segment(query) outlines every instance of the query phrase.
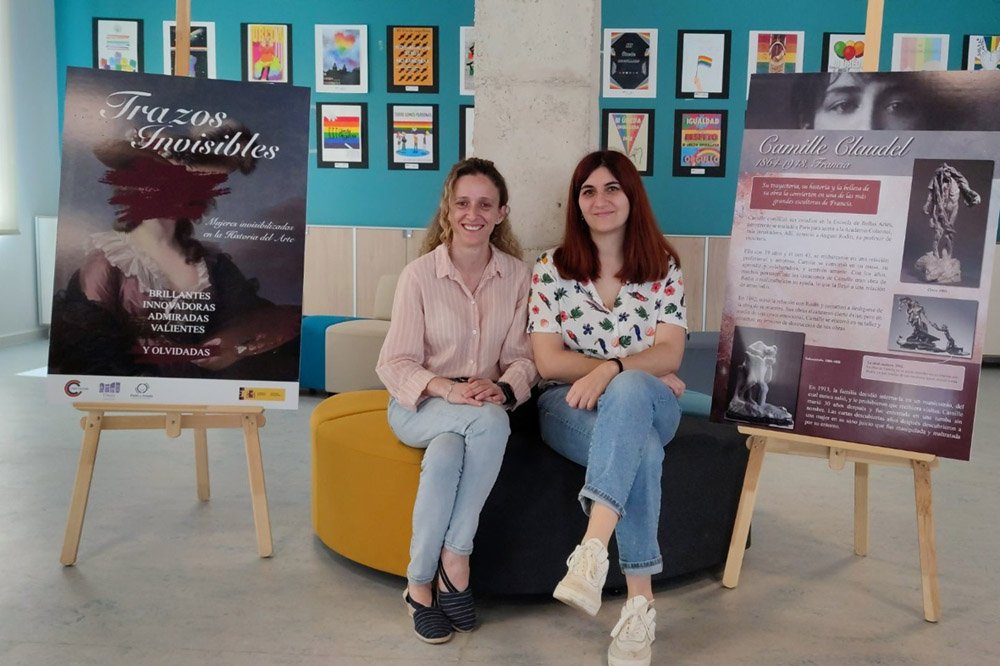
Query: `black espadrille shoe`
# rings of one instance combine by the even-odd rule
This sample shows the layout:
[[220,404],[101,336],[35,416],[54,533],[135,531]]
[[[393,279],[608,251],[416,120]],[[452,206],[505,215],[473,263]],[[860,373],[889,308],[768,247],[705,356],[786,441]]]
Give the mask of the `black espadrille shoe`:
[[446,586],[446,591],[437,590],[437,602],[453,629],[461,633],[468,633],[475,629],[477,622],[477,616],[471,586],[460,592],[450,580],[445,571],[443,565],[439,564],[438,573],[439,580]]
[[441,609],[435,606],[425,606],[413,600],[408,593],[408,589],[404,589],[403,596],[409,615],[414,619],[414,632],[420,640],[433,644],[445,643],[451,639],[453,635],[452,625]]

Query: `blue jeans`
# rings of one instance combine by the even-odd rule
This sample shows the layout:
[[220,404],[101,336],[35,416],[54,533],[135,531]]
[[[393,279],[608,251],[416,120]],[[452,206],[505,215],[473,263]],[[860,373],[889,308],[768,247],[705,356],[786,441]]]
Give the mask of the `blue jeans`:
[[662,559],[657,540],[661,495],[661,479],[664,447],[676,433],[681,413],[677,400],[669,388],[656,377],[642,371],[626,370],[615,377],[608,385],[593,411],[568,407],[565,398],[571,386],[564,384],[552,386],[544,391],[538,401],[541,434],[547,444],[563,456],[586,467],[585,485],[578,495],[584,510],[589,516],[591,503],[596,501],[614,510],[620,516],[615,531],[622,572],[627,575],[651,575],[662,571]]
[[436,574],[442,546],[459,555],[469,555],[473,549],[473,540],[478,527],[479,515],[497,478],[510,432],[509,417],[503,408],[493,404],[479,406],[453,405],[435,396],[422,402],[415,412],[398,405],[395,399],[389,400],[388,423],[400,440],[408,446],[426,449],[421,465],[421,473],[413,513],[413,531],[407,577],[410,583],[417,585],[430,583]]

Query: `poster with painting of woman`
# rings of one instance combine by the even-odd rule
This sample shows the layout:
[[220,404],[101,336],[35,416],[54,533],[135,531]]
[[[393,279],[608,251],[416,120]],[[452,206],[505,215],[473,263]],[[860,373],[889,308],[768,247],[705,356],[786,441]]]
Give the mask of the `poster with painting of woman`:
[[244,83],[152,75],[134,75],[70,68],[67,79],[62,173],[49,368],[51,394],[62,399],[148,402],[152,404],[247,404],[246,395],[269,398],[266,406],[294,408],[297,400],[298,356],[305,226],[304,221],[309,94],[306,88],[252,86]]

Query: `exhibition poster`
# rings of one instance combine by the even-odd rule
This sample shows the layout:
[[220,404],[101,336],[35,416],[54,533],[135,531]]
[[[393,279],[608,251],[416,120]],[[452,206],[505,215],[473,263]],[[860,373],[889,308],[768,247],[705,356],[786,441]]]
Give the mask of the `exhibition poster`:
[[1000,154],[1000,77],[969,72],[841,73],[754,76],[751,83],[736,200],[712,412],[713,419],[784,430],[797,434],[969,459],[985,332],[990,270],[997,232],[1000,186],[995,166]]
[[63,401],[97,401],[163,404],[257,405],[278,408],[296,408],[304,249],[309,93],[306,88],[69,68],[67,78],[62,170],[49,365],[49,395]]

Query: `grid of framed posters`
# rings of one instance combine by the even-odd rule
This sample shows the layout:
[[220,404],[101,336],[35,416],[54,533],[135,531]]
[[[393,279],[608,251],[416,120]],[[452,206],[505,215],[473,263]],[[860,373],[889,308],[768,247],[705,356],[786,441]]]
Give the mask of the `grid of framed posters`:
[[750,77],[754,74],[767,73],[799,73],[803,71],[804,49],[804,31],[783,32],[777,31],[749,31],[749,42],[747,92],[749,94]]
[[891,66],[891,71],[946,71],[948,62],[949,34],[925,34],[895,33],[893,37],[893,44]]
[[675,124],[673,166],[673,175],[677,177],[689,176],[706,177],[723,177],[725,173],[725,152],[727,129],[727,112],[723,110],[681,110],[675,110]]
[[653,175],[654,113],[653,109],[604,109],[602,116],[601,150],[612,150],[620,152],[628,156],[640,174],[648,176]]
[[368,92],[368,62],[367,25],[315,25],[315,53],[316,91],[320,93],[345,93],[364,94]]
[[731,31],[678,30],[678,42],[676,98],[729,98],[729,65],[731,46]]
[[[199,22],[191,21],[190,26],[190,46],[189,67],[187,77],[216,79],[216,55],[215,22]],[[163,71],[168,74],[175,74],[174,64],[176,45],[176,21],[163,21],[163,52],[164,62]]]
[[459,159],[462,160],[473,156],[474,118],[474,105],[460,105],[459,110]]
[[387,49],[389,60],[388,92],[438,93],[438,82],[438,30],[436,26],[398,26],[388,25],[387,30]]
[[321,168],[368,168],[368,132],[367,103],[339,104],[317,103],[316,108],[317,156],[317,166]]
[[850,33],[840,33],[824,32],[821,71],[828,72],[863,72],[864,52],[865,54],[864,34]]
[[243,80],[251,82],[278,83],[290,83],[292,75],[291,45],[291,24],[270,24],[242,23],[241,28],[242,66]]
[[142,19],[100,18],[95,17],[92,22],[93,68],[118,71],[143,72],[143,23]]
[[624,29],[604,29],[603,71],[603,96],[608,97],[656,97],[657,29],[635,28]]
[[388,166],[390,170],[438,170],[439,163],[438,135],[439,131],[438,112],[438,104],[398,104],[388,103],[387,110]]
[[1000,70],[1000,35],[965,35],[963,43],[962,67],[967,70],[976,71],[995,71]]

